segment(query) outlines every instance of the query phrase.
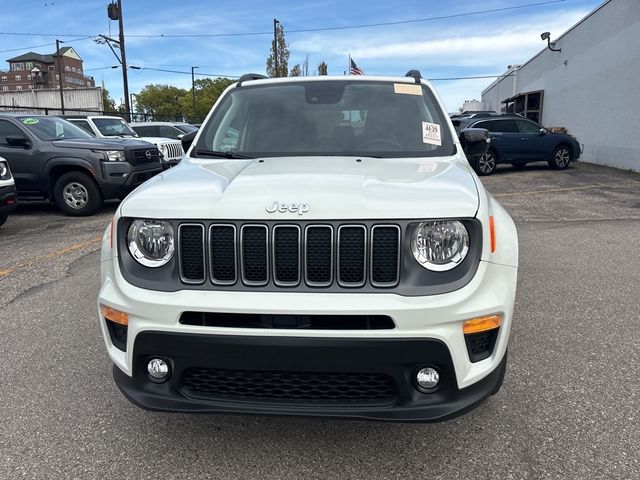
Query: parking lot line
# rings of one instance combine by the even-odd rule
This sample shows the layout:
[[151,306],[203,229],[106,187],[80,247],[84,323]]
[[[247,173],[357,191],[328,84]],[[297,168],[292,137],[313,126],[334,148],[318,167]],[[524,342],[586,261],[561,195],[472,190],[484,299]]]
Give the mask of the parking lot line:
[[34,257],[25,262],[3,270],[0,270],[0,277],[6,276],[22,268],[32,266],[42,261],[52,259],[83,248],[93,244],[99,243],[102,239],[102,235],[86,241],[81,242],[56,250],[45,255]]
[[492,195],[496,198],[501,197],[521,195],[529,195],[549,193],[565,192],[572,191],[589,189],[596,188],[600,188],[604,186],[599,184],[593,184],[595,185],[557,189],[552,189],[532,191],[520,192],[515,192],[499,194]]

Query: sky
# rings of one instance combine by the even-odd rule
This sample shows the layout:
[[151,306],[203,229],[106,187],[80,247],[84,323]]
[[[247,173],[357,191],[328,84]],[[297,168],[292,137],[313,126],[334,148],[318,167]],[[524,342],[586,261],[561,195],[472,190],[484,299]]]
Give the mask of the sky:
[[[523,63],[546,46],[539,34],[550,30],[553,40],[600,4],[603,0],[458,0],[385,1],[375,0],[274,0],[267,2],[256,0],[213,1],[197,0],[122,0],[127,61],[141,70],[129,69],[129,92],[137,93],[147,84],[167,84],[190,89],[192,66],[198,66],[197,74],[237,76],[250,72],[264,73],[271,45],[274,17],[282,23],[290,50],[289,68],[309,58],[309,74],[317,74],[317,64],[325,60],[330,75],[344,75],[350,55],[367,75],[403,75],[410,69],[419,69],[424,78],[432,79],[449,112],[456,112],[465,100],[480,99],[481,92],[494,78],[467,78],[500,75],[509,65]],[[98,33],[117,37],[118,25],[107,17],[108,0],[0,0],[0,57],[2,61],[29,51],[48,53],[54,52],[56,37],[73,47],[84,60],[85,73],[95,78],[98,86],[102,82],[118,103],[123,99],[122,74],[111,49],[92,40]],[[359,28],[344,27],[406,21],[400,24]],[[327,31],[293,31],[341,27]],[[8,68],[8,64],[0,62],[0,70]],[[183,73],[162,72],[158,70],[175,70]],[[460,77],[466,78],[457,80],[437,80]]]

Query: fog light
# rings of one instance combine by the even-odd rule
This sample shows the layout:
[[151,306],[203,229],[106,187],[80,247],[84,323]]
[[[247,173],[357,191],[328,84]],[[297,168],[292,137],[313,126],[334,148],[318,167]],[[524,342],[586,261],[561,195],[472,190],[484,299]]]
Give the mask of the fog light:
[[437,387],[439,383],[439,374],[434,368],[426,367],[419,370],[416,376],[416,381],[418,386],[422,389],[427,390],[431,390]]
[[154,358],[148,362],[147,368],[149,375],[153,378],[157,380],[163,380],[168,376],[169,372],[169,365],[163,360],[158,358]]

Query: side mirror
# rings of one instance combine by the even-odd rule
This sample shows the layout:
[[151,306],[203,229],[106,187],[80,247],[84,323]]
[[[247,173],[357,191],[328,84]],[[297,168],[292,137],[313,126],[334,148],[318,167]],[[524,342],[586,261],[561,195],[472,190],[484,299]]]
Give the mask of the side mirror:
[[468,128],[461,131],[459,139],[465,154],[469,157],[479,156],[486,153],[491,141],[489,131],[481,128]]
[[181,140],[184,136],[186,134],[179,134],[178,133],[177,138]]
[[543,136],[546,135],[547,132],[546,131],[544,128],[540,128],[539,132],[538,133],[539,136]]
[[182,146],[185,153],[187,152],[191,145],[192,144],[197,132],[192,132],[190,133],[184,134],[181,139]]
[[25,137],[17,135],[11,135],[6,137],[6,142],[8,146],[17,147],[21,147],[26,148],[30,147],[31,143],[29,139]]

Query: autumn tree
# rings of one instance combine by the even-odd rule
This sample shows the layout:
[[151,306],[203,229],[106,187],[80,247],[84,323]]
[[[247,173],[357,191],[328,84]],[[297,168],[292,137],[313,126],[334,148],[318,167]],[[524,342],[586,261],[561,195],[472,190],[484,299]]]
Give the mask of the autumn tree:
[[177,87],[168,85],[152,84],[144,87],[136,96],[137,110],[141,113],[149,114],[157,120],[182,120],[185,115],[183,98],[192,92]]
[[109,92],[106,88],[101,88],[102,94],[103,111],[106,113],[113,113],[117,111],[115,100],[111,98]]
[[328,66],[326,62],[322,61],[318,66],[318,75],[328,75]]
[[296,64],[291,70],[289,74],[289,76],[293,77],[297,76],[301,76],[301,68],[299,64]]
[[219,77],[214,79],[209,78],[199,79],[194,81],[196,102],[195,115],[193,114],[192,93],[189,89],[182,99],[182,109],[187,115],[190,121],[197,123],[202,121],[206,116],[223,91],[230,85],[236,81],[228,78]]
[[[266,63],[266,71],[268,76],[273,77],[287,77],[288,73],[289,47],[285,39],[283,24],[278,23],[276,29],[277,49],[276,46],[276,41],[272,40],[271,45],[270,53]],[[277,52],[278,68],[276,73],[275,62],[276,54]]]

